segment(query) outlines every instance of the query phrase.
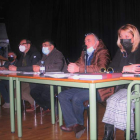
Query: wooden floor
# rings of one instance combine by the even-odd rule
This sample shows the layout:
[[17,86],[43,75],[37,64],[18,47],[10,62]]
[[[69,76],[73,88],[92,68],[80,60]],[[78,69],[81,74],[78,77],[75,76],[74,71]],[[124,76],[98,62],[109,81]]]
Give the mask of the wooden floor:
[[[65,132],[61,131],[59,127],[59,123],[57,123],[54,125],[51,124],[51,118],[50,111],[47,115],[43,116],[42,116],[38,113],[40,113],[39,107],[36,112],[28,113],[24,113],[24,110],[22,113],[22,117],[23,123],[22,121],[23,134],[22,138],[18,138],[17,133],[17,125],[16,123],[15,133],[11,133],[10,130],[10,111],[9,109],[5,109],[0,106],[0,140],[77,140],[75,137],[74,132]],[[104,133],[104,123],[101,122],[105,109],[102,105],[98,103],[97,106],[98,104],[98,140],[102,140]],[[124,140],[124,134],[122,131],[118,130],[117,130],[116,134],[117,136],[117,140]],[[80,139],[81,140],[89,140],[89,137],[87,137],[87,131],[85,131],[85,132]],[[86,110],[84,114],[85,122],[85,126],[87,126],[86,123]],[[15,115],[16,117],[16,112]]]

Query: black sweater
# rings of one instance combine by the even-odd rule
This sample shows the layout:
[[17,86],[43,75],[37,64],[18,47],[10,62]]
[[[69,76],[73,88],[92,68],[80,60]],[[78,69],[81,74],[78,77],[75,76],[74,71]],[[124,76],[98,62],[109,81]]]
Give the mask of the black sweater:
[[[126,56],[128,57],[123,57],[123,53],[119,50],[121,49],[118,50],[109,66],[110,68],[111,66],[114,70],[114,72],[122,72],[124,66],[126,66],[132,64],[140,64],[140,44],[136,51],[131,53]],[[127,85],[120,85],[122,86],[117,86],[116,91],[120,90],[118,89],[126,88],[129,86]]]
[[133,52],[127,55],[127,57],[123,57],[123,53],[119,50],[121,49],[118,50],[109,66],[110,67],[112,67],[113,68],[115,72],[122,72],[124,66],[126,66],[132,64],[140,64],[140,44],[138,48],[135,52]]

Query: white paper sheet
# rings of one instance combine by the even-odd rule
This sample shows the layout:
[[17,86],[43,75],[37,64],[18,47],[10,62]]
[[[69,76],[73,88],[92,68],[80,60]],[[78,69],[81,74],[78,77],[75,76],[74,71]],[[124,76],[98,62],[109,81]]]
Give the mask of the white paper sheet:
[[4,70],[0,70],[0,73],[5,74],[17,73],[21,73],[21,71],[14,71]]

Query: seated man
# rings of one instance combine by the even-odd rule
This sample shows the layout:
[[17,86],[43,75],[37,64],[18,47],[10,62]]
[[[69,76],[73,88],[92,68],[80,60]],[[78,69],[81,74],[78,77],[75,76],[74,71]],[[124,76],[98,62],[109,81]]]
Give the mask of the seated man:
[[[0,92],[5,102],[2,107],[5,108],[10,108],[9,97],[9,81],[5,80],[1,80],[0,83]],[[3,66],[0,67],[0,70],[8,70],[9,65],[16,65],[17,63],[16,57],[17,57],[15,53],[13,52],[8,52],[8,61],[5,62]]]
[[[41,61],[44,61],[45,69],[46,72],[67,72],[67,66],[65,60],[65,59],[62,53],[55,48],[54,43],[50,40],[44,40],[44,42],[42,44],[42,50],[43,56],[40,62],[36,63],[39,65],[33,65],[33,70],[34,72],[38,72],[40,71],[40,67]],[[30,93],[31,95],[37,103],[38,104],[43,108],[43,114],[45,114],[50,107],[50,85],[38,84],[36,84],[36,87],[32,89]]]
[[[62,125],[60,128],[64,131],[71,132],[69,131],[74,131],[76,136],[76,138],[80,138],[82,134],[83,134],[85,130],[84,123],[84,116],[83,118],[84,107],[83,102],[87,100],[89,100],[89,91],[88,89],[78,88],[72,88],[61,92],[58,96],[59,101],[61,106],[62,111],[65,122],[65,125]],[[95,72],[99,72],[102,67],[106,68],[110,60],[109,52],[108,51],[102,41],[97,38],[97,36],[92,33],[88,34],[87,34],[85,38],[85,44],[87,47],[87,64],[86,68],[88,73],[91,72],[91,73]],[[70,63],[68,66],[68,70],[70,73],[81,72],[79,73],[84,73],[85,67],[84,55],[84,51],[83,51],[80,58],[74,63]],[[102,93],[97,92],[97,100],[100,101],[101,101],[101,96],[103,96]]]
[[[19,47],[19,49],[21,53],[21,55],[18,61],[17,66],[10,65],[9,68],[9,70],[16,71],[33,71],[32,66],[33,65],[37,63],[41,58],[41,55],[37,50],[31,43],[31,41],[26,39],[22,39],[20,42]],[[25,110],[28,111],[33,111],[35,110],[34,105],[34,99],[31,97],[30,92],[30,88],[33,88],[34,86],[34,84],[31,84],[23,82],[22,81],[21,86],[22,99],[27,101],[31,104],[31,108]]]

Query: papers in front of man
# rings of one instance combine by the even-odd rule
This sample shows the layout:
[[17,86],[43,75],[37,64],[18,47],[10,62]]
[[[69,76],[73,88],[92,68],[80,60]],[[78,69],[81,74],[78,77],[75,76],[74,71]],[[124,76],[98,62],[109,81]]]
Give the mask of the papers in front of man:
[[17,73],[21,73],[21,71],[14,71],[4,70],[0,70],[0,73],[3,74],[8,74]]
[[85,74],[86,75],[82,74],[78,74],[66,73],[46,73],[43,75],[47,77],[60,78],[65,78],[78,79],[82,79],[86,80],[91,79],[102,79],[102,75],[91,75],[87,74],[89,75]]
[[46,77],[61,78],[69,78],[74,79],[89,80],[93,80],[104,79],[117,78],[122,76],[122,73],[114,73],[110,74],[104,73],[89,73],[85,74],[75,73],[74,74],[70,73],[58,72],[49,72],[49,73],[47,72],[43,75]]

